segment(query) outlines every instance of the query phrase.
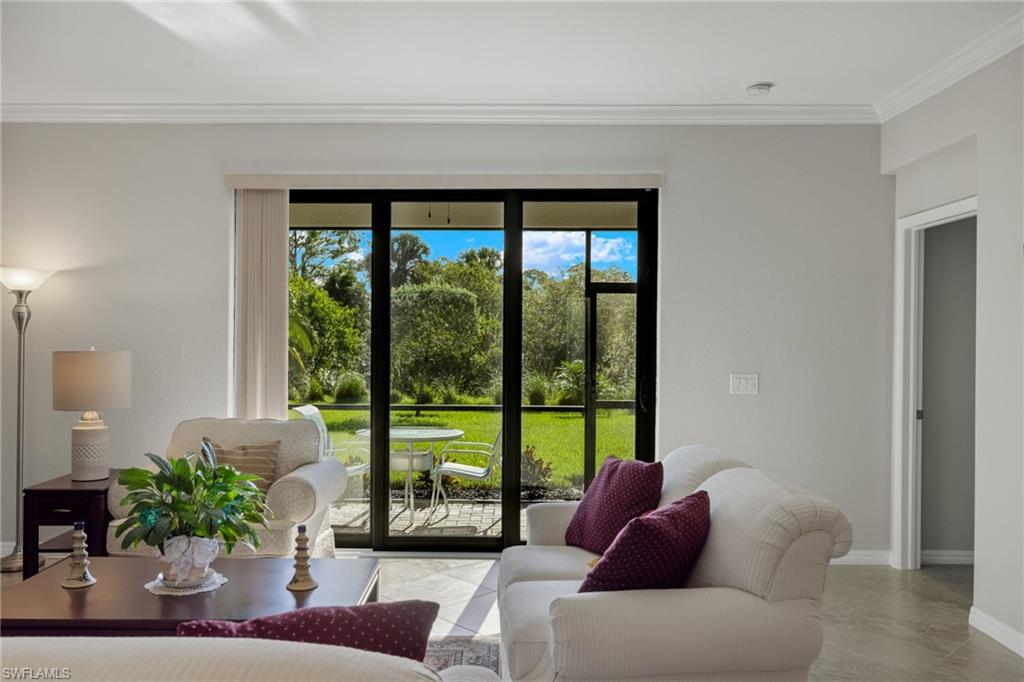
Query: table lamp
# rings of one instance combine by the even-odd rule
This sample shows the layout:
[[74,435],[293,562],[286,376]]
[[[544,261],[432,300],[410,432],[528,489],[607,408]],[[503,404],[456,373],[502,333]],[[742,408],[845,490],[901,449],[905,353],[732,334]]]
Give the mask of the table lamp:
[[15,542],[12,552],[0,560],[0,570],[7,572],[21,571],[23,567],[22,524],[22,503],[24,447],[24,379],[25,349],[24,340],[31,314],[27,301],[28,295],[52,275],[54,271],[20,268],[0,265],[0,282],[17,297],[12,313],[18,336],[16,458],[16,496]]
[[60,411],[82,411],[82,417],[72,429],[71,462],[71,479],[77,481],[103,480],[109,476],[109,430],[100,417],[99,410],[129,408],[131,403],[131,355],[129,351],[90,351],[54,351],[53,356],[53,409]]

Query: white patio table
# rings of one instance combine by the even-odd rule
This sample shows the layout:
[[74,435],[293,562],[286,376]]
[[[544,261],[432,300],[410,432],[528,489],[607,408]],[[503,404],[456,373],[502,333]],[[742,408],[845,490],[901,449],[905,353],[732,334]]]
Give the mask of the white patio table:
[[[413,473],[419,471],[430,471],[433,467],[434,443],[457,440],[465,436],[461,429],[436,427],[394,426],[389,429],[389,441],[393,443],[405,443],[405,452],[392,450],[389,458],[391,471],[404,471],[406,475],[404,503],[393,520],[399,518],[406,508],[410,511],[410,525],[415,525],[415,518],[413,486]],[[355,434],[358,438],[370,440],[371,429],[359,429]],[[430,445],[427,450],[417,451],[414,446],[419,443],[426,443]]]

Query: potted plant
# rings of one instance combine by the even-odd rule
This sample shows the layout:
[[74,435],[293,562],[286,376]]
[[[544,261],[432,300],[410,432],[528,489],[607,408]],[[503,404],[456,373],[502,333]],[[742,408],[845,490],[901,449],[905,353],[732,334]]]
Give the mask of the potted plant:
[[137,546],[141,542],[158,549],[161,568],[161,582],[172,587],[187,587],[204,583],[211,575],[209,566],[217,555],[222,542],[229,555],[238,542],[255,550],[260,544],[258,527],[268,528],[266,498],[253,482],[258,476],[241,473],[230,465],[218,465],[212,446],[205,441],[199,454],[191,453],[184,457],[167,459],[152,453],[145,454],[156,466],[156,471],[139,468],[121,470],[117,481],[129,490],[120,505],[130,507],[128,518],[117,527],[115,535],[122,538],[121,549]]

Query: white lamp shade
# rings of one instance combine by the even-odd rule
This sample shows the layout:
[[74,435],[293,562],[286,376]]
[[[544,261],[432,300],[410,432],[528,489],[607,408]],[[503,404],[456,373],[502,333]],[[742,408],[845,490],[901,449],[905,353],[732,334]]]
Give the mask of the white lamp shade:
[[36,289],[46,280],[56,272],[54,271],[24,268],[17,268],[4,265],[0,267],[0,282],[8,289],[12,291],[31,291]]
[[93,411],[128,408],[131,404],[131,355],[129,351],[54,351],[53,356],[53,409],[65,411]]

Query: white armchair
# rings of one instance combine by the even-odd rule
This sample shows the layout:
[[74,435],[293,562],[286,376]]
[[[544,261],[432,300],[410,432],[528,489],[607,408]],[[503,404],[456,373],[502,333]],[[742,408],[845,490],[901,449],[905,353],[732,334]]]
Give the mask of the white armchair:
[[503,551],[499,583],[503,678],[507,680],[662,680],[709,679],[806,680],[810,666],[821,649],[823,637],[819,611],[828,562],[848,552],[853,536],[849,521],[834,504],[736,460],[725,458],[696,445],[675,451],[666,458],[662,505],[700,489],[708,492],[711,503],[711,527],[705,547],[684,589],[577,593],[595,554],[565,544],[565,532],[577,503],[542,503],[527,507],[528,544]]
[[[180,457],[199,450],[203,437],[229,446],[276,441],[281,442],[277,464],[277,478],[267,492],[267,504],[274,517],[269,521],[270,530],[260,530],[261,546],[254,552],[237,544],[231,556],[290,556],[293,552],[297,525],[305,524],[311,541],[310,546],[312,557],[334,557],[334,538],[329,516],[330,505],[346,488],[347,474],[345,467],[336,459],[323,457],[323,444],[314,423],[303,420],[254,420],[202,418],[182,422],[176,427],[166,452],[166,457]],[[109,555],[151,555],[152,549],[144,545],[126,550],[121,549],[121,539],[114,536],[116,528],[126,517],[128,511],[119,504],[127,490],[115,482],[108,493],[108,507],[114,519],[108,527],[106,544]],[[141,465],[151,466],[147,460]]]

